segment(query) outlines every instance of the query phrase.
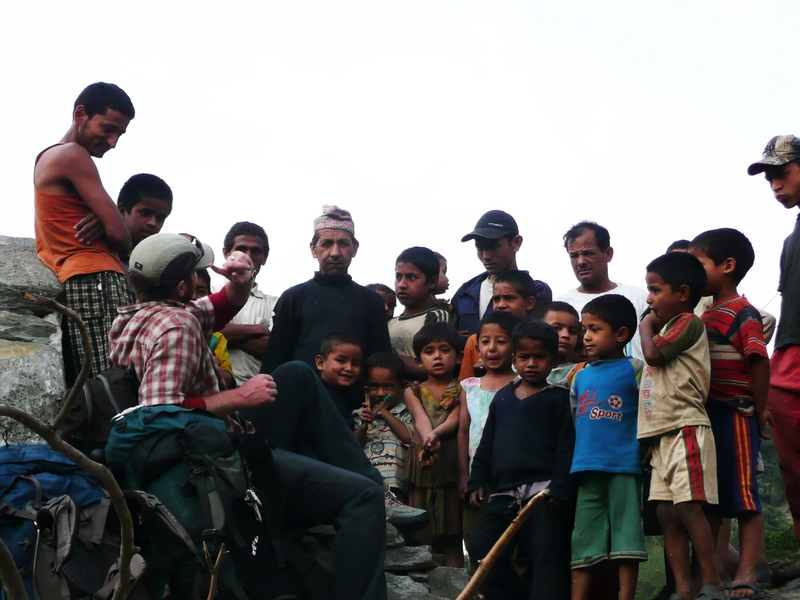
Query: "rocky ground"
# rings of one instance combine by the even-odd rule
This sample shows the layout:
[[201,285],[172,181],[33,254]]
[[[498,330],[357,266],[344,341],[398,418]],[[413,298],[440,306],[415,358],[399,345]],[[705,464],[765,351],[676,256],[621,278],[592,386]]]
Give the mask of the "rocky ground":
[[[387,523],[387,550],[384,565],[389,593],[389,600],[437,600],[457,598],[469,581],[469,576],[465,569],[445,568],[443,555],[434,554],[429,545],[415,546],[407,545],[401,533],[391,525]],[[329,569],[331,566],[330,551],[335,533],[333,527],[314,527],[301,540],[307,551]]]

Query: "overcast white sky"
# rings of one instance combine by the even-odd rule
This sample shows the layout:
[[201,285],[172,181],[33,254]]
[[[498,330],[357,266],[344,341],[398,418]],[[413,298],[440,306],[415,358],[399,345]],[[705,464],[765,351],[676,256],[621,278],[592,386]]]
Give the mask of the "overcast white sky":
[[[644,266],[672,241],[725,225],[742,230],[755,245],[757,263],[740,288],[760,308],[775,296],[780,248],[797,215],[776,203],[763,177],[748,177],[745,171],[772,135],[795,132],[800,83],[796,59],[800,2],[787,1],[561,2],[355,2],[113,2],[31,1],[0,5],[0,126],[5,134],[0,165],[5,213],[0,221],[0,234],[33,237],[32,167],[36,154],[68,130],[73,100],[85,85],[100,80],[117,83],[130,94],[138,113],[116,149],[97,162],[104,183],[113,199],[129,175],[149,171],[166,179],[175,193],[174,210],[164,230],[193,232],[219,252],[226,229],[240,219],[264,225],[273,250],[259,281],[265,291],[275,294],[310,277],[316,266],[308,250],[313,218],[330,202],[352,211],[361,248],[350,272],[359,283],[392,282],[394,259],[405,247],[425,244],[449,258],[452,289],[481,270],[472,245],[459,242],[485,210],[500,208],[515,215],[525,240],[517,263],[552,286],[555,295],[576,285],[560,238],[573,222],[591,218],[609,227],[616,254],[610,269],[612,280],[644,286]],[[777,298],[767,308],[777,315]]]

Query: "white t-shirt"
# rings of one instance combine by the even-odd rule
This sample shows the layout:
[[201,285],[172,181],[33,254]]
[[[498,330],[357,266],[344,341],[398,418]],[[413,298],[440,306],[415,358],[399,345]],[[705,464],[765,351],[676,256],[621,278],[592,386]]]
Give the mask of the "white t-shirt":
[[481,284],[479,296],[479,314],[481,319],[484,316],[491,302],[493,294],[493,286],[494,282],[487,277]]
[[611,290],[597,294],[593,294],[583,293],[573,288],[558,296],[555,300],[566,302],[573,306],[580,315],[583,308],[589,301],[599,296],[610,294],[619,294],[629,299],[632,303],[636,311],[637,317],[637,325],[634,337],[628,345],[626,352],[629,355],[644,361],[638,327],[638,323],[643,313],[647,308],[646,297],[647,299],[647,291],[641,288],[624,284],[617,283],[615,288]]

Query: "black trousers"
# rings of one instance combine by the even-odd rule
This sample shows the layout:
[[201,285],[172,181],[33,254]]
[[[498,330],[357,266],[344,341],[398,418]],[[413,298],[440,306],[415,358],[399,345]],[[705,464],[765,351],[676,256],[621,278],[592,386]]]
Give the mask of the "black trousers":
[[385,551],[385,511],[383,493],[383,479],[372,465],[328,396],[318,377],[304,362],[290,362],[272,372],[278,388],[277,400],[272,404],[242,411],[242,415],[253,423],[257,435],[264,435],[275,448],[273,458],[284,488],[285,518],[289,523],[306,525],[329,524],[338,529],[333,548],[334,599],[339,600],[386,600],[387,594],[383,566]]
[[[484,581],[481,589],[489,600],[568,600],[570,596],[571,577],[570,564],[571,537],[574,518],[574,507],[570,505],[558,507],[549,506],[548,500],[542,500],[532,511],[512,541],[506,546]],[[520,506],[513,496],[491,496],[470,539],[468,548],[471,564],[477,565],[488,553],[519,512]],[[532,570],[532,582],[530,586],[521,580],[510,560],[516,544],[521,545],[530,559]]]

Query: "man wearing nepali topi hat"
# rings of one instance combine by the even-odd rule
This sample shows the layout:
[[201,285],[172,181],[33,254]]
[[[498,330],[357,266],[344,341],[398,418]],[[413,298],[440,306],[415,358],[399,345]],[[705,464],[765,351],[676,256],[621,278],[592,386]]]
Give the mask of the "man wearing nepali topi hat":
[[293,360],[301,360],[315,370],[315,356],[319,354],[321,341],[331,333],[346,333],[359,340],[365,358],[378,351],[392,351],[382,298],[377,293],[354,282],[348,273],[349,267],[359,248],[353,220],[349,212],[334,205],[324,205],[322,214],[314,220],[314,231],[310,246],[312,256],[318,261],[319,268],[312,279],[286,290],[276,305],[272,331],[260,373],[270,373],[280,365]]

